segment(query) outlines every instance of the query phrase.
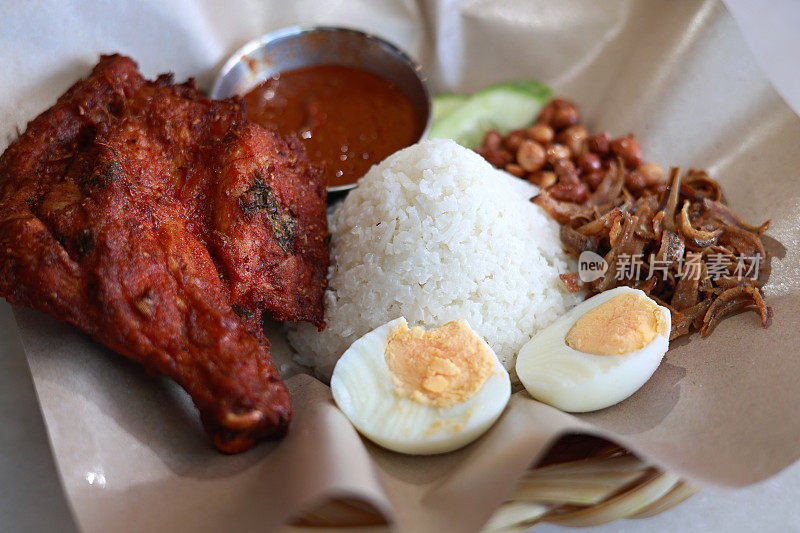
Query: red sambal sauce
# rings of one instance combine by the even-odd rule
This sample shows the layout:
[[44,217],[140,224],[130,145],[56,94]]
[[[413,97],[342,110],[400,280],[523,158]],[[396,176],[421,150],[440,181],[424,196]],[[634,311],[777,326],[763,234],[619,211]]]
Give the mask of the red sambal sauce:
[[303,142],[311,162],[324,164],[327,186],[336,186],[354,183],[375,163],[379,162],[392,153],[417,141],[420,129],[412,104],[408,97],[391,82],[373,73],[350,67],[335,65],[319,65],[278,73],[244,95],[248,119],[276,130],[283,135],[295,133]]

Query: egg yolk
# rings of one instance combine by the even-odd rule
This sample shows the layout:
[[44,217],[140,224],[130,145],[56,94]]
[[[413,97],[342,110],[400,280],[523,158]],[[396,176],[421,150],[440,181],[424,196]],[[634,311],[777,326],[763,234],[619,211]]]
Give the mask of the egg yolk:
[[590,310],[580,317],[568,332],[565,339],[567,346],[581,352],[598,355],[612,355],[628,353],[644,348],[658,335],[667,336],[666,323],[663,312],[653,300],[636,293],[627,293],[618,295]]
[[450,407],[467,400],[477,393],[492,373],[495,365],[495,357],[491,350],[469,326],[464,320],[459,319],[434,330],[426,331],[419,327],[409,329],[407,323],[403,322],[395,327],[390,334],[385,351],[385,360],[399,396],[407,397],[420,403],[437,407]]

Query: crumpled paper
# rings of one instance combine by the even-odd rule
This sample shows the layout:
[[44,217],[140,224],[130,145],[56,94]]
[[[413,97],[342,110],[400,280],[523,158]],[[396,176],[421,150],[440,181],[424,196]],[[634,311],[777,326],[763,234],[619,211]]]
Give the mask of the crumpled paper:
[[[89,7],[21,5],[3,18],[0,118],[7,137],[51,104],[72,82],[88,73],[98,54],[119,51],[136,59],[147,76],[170,70],[180,79],[193,75],[207,87],[225,58],[246,41],[292,23],[342,25],[369,30],[401,45],[423,62],[437,91],[471,91],[507,79],[536,77],[579,104],[589,130],[637,134],[647,158],[663,165],[705,168],[722,183],[729,203],[748,222],[773,221],[767,234],[784,245],[764,292],[775,311],[774,325],[763,331],[755,314],[746,313],[724,321],[708,339],[695,335],[674,342],[660,368],[638,393],[615,407],[575,417],[531,400],[524,391],[514,395],[503,417],[487,435],[461,451],[434,457],[408,457],[363,442],[332,402],[328,386],[303,373],[288,378],[297,415],[287,438],[232,457],[215,453],[186,394],[168,380],[149,377],[139,367],[96,343],[77,330],[34,311],[18,308],[16,315],[63,484],[80,527],[86,531],[273,531],[298,514],[332,497],[352,497],[376,508],[399,531],[476,531],[511,492],[518,478],[561,434],[577,431],[603,435],[659,466],[701,483],[736,486],[764,480],[800,457],[800,389],[796,385],[800,370],[796,334],[800,327],[800,170],[800,121],[781,100],[756,65],[730,16],[720,2],[487,0],[449,1],[253,1],[239,4],[185,1],[170,3],[151,1]],[[277,325],[269,332],[276,358],[291,375],[290,352]]]

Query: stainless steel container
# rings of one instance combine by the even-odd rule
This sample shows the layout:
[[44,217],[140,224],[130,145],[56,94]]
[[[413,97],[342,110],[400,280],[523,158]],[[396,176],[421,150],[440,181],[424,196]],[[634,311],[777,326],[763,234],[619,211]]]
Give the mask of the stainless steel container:
[[[217,99],[245,93],[258,84],[277,73],[304,67],[325,64],[343,65],[369,71],[394,83],[411,101],[420,124],[419,139],[425,138],[430,127],[432,102],[426,76],[421,66],[402,50],[390,43],[374,35],[347,28],[315,26],[311,27],[290,27],[270,33],[248,43],[230,57],[219,73],[212,88],[211,97]],[[328,187],[329,193],[352,189],[355,184]]]

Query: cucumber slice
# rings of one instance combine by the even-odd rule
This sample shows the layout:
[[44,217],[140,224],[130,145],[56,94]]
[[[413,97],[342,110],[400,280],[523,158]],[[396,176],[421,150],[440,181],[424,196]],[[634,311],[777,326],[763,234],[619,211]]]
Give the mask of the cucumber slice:
[[438,120],[434,119],[429,138],[451,138],[463,146],[473,148],[479,145],[488,130],[497,129],[503,134],[532,123],[541,109],[553,96],[550,88],[538,82],[530,80],[521,80],[499,84],[477,92]]
[[454,111],[468,100],[469,96],[457,94],[448,93],[446,94],[441,94],[434,97],[432,111],[433,119],[434,123],[442,119]]

